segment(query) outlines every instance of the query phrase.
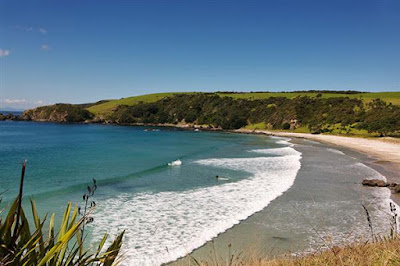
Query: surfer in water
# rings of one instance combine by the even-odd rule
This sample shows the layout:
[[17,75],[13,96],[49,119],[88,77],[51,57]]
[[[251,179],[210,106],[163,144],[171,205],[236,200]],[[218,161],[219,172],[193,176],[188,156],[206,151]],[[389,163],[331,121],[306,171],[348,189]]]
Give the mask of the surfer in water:
[[225,181],[229,180],[229,178],[225,178],[218,175],[216,175],[215,178],[217,181],[220,180]]

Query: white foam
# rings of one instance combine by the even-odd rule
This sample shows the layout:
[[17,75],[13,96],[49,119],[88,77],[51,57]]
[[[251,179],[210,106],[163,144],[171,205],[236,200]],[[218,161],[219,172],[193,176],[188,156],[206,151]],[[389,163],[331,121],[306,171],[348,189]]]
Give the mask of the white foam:
[[125,259],[122,263],[126,265],[158,265],[175,260],[187,254],[256,212],[266,207],[269,203],[291,187],[300,168],[301,153],[296,151],[281,157],[236,158],[211,159],[201,160],[194,162],[198,164],[244,171],[251,173],[253,177],[236,182],[224,183],[214,186],[176,192],[143,193],[134,195],[124,194],[97,204],[98,211],[95,215],[96,227],[93,238],[98,241],[107,230],[112,236],[126,228],[122,250]]
[[300,153],[294,149],[290,147],[285,147],[281,148],[263,149],[257,149],[249,151],[252,152],[263,154],[276,155],[280,156],[295,155],[299,155]]
[[303,139],[303,141],[307,143],[321,145],[321,143],[319,142],[308,139]]
[[[392,220],[392,213],[390,213],[390,205],[391,203],[395,205],[397,210],[399,210],[399,206],[391,200],[391,192],[389,188],[383,187],[378,187],[368,188],[360,186],[360,188],[365,190],[361,195],[358,211],[353,213],[351,224],[348,225],[348,231],[342,229],[338,224],[332,224],[329,226],[324,225],[324,230],[321,230],[320,237],[330,240],[330,246],[341,245],[348,243],[353,243],[361,240],[365,241],[371,239],[370,230],[368,226],[366,215],[361,203],[368,209],[375,236],[387,236],[390,231],[390,223]],[[386,181],[386,177],[375,170],[362,163],[354,163],[356,164],[350,165],[351,171],[355,171],[362,176],[363,179],[378,179]],[[308,237],[310,244],[315,247],[322,247],[324,243],[322,243],[320,238],[316,238]],[[342,210],[334,210],[338,217],[345,217],[349,219],[349,215],[345,213],[339,213],[344,209],[348,209],[342,206]],[[318,220],[309,213],[310,220]],[[310,248],[309,252],[315,252],[315,248]],[[322,209],[327,209],[330,207],[325,207]],[[355,203],[348,202],[350,205]]]
[[362,163],[359,162],[354,164],[351,167],[356,170],[356,171],[361,173],[364,175],[364,179],[378,179],[382,180],[386,182],[387,181],[386,177],[381,174],[377,171],[369,167]]
[[174,161],[170,163],[168,163],[168,166],[178,166],[182,165],[182,161],[178,159],[179,160]]
[[277,140],[276,143],[279,144],[288,146],[292,147],[295,145],[289,142],[292,140],[290,138],[282,137],[275,136],[271,136],[269,137]]
[[330,152],[342,155],[344,155],[346,154],[341,151],[336,149],[330,148],[325,149]]

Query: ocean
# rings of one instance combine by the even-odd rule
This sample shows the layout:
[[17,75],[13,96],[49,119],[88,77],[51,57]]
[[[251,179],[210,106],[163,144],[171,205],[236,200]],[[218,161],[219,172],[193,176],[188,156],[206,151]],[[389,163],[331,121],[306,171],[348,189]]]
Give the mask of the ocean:
[[230,133],[182,131],[174,128],[159,128],[20,122],[5,121],[0,123],[0,191],[7,191],[2,195],[4,204],[15,198],[19,182],[21,162],[27,159],[27,167],[24,190],[26,207],[30,196],[35,199],[41,215],[56,212],[60,217],[68,201],[83,205],[82,197],[93,178],[97,180],[98,188],[93,198],[97,205],[93,214],[94,222],[88,226],[87,243],[96,244],[106,232],[113,236],[126,229],[123,245],[124,265],[157,265],[173,261],[194,251],[193,255],[202,258],[206,257],[211,243],[218,245],[222,253],[231,242],[239,252],[254,243],[264,253],[277,253],[309,251],[361,237],[369,238],[369,230],[361,203],[370,210],[377,231],[387,232],[390,220],[388,212],[390,193],[386,188],[373,189],[360,186],[362,178],[386,178],[365,164],[356,154],[310,141]]

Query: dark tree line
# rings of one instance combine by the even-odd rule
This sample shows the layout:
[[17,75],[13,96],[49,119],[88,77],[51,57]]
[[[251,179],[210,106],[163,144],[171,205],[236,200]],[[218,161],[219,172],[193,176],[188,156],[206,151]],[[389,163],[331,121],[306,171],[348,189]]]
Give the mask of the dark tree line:
[[389,104],[379,99],[375,99],[367,105],[368,109],[365,113],[361,122],[356,126],[361,129],[365,129],[369,132],[376,132],[383,136],[396,131],[400,130],[400,106]]
[[[250,100],[246,99],[236,99],[229,97],[222,97],[214,93],[197,93],[193,94],[176,94],[153,103],[139,103],[132,106],[120,105],[105,119],[109,122],[121,124],[175,124],[183,122],[210,126],[223,129],[237,129],[250,124],[255,124],[263,122],[272,129],[286,129],[293,128],[293,120],[296,126],[307,126],[312,133],[326,132],[332,130],[332,126],[339,127],[342,131],[351,128],[365,129],[369,132],[376,132],[382,135],[386,135],[393,132],[400,131],[400,106],[389,104],[379,99],[366,104],[360,99],[344,97],[329,98],[301,96],[291,99],[283,97],[271,97],[267,99]],[[56,105],[41,107],[25,112],[22,117],[27,119],[66,122],[81,122],[87,120],[100,121],[80,105],[56,104]]]
[[25,120],[32,120],[39,121],[41,120],[46,121],[61,122],[72,123],[77,122],[81,122],[92,119],[95,116],[87,110],[83,108],[78,105],[66,104],[56,104],[54,105],[38,107],[34,109],[28,110],[23,113],[21,117]]
[[235,129],[243,127],[249,124],[264,122],[274,129],[289,129],[291,121],[296,120],[299,125],[307,126],[311,132],[318,133],[327,131],[328,126],[338,124],[345,128],[351,125],[360,129],[365,129],[369,132],[377,132],[383,135],[400,130],[400,107],[386,103],[378,99],[366,105],[359,99],[344,97],[327,98],[302,96],[291,99],[283,97],[274,97],[256,100],[236,99],[228,97],[221,97],[215,94],[198,93],[198,94],[179,94],[166,98],[154,103],[142,103],[132,106],[119,106],[110,117],[113,122],[124,124],[137,123],[147,123],[162,124],[167,123],[176,124],[180,122],[192,123],[200,125],[204,124],[225,129]]
[[[389,105],[377,100],[366,108],[361,100],[344,97],[331,98],[309,97],[304,96],[291,99],[283,97],[274,97],[256,100],[236,99],[228,97],[221,97],[215,94],[206,94],[184,94],[171,96],[154,103],[143,103],[133,106],[119,106],[110,117],[113,122],[125,124],[136,123],[169,123],[176,124],[181,122],[210,125],[224,129],[236,129],[251,124],[264,122],[275,129],[287,129],[290,122],[296,119],[299,124],[308,126],[311,131],[322,131],[327,125],[340,124],[344,126],[358,124],[360,128],[364,128],[371,131],[378,132],[376,128],[366,128],[374,119],[378,110],[388,119],[385,123],[393,123],[397,106]],[[399,129],[398,124],[392,124],[393,130],[384,133],[392,132]],[[375,106],[380,103],[379,107]]]

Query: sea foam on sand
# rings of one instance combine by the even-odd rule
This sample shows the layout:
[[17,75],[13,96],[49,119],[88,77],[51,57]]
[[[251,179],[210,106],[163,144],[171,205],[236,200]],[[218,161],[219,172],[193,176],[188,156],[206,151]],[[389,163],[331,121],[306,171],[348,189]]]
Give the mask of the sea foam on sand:
[[[236,158],[218,158],[199,160],[192,162],[196,164],[250,172],[252,177],[236,182],[224,183],[209,187],[198,188],[184,191],[170,191],[154,193],[142,193],[133,195],[123,194],[98,204],[97,213],[95,214],[96,226],[93,241],[98,241],[106,230],[111,236],[126,229],[122,251],[124,255],[123,265],[158,265],[175,260],[187,254],[256,212],[266,207],[269,203],[291,187],[300,168],[301,153],[290,147],[283,148],[255,150],[251,151],[261,154],[275,155],[274,157]],[[281,140],[279,144],[288,144],[287,140]]]

